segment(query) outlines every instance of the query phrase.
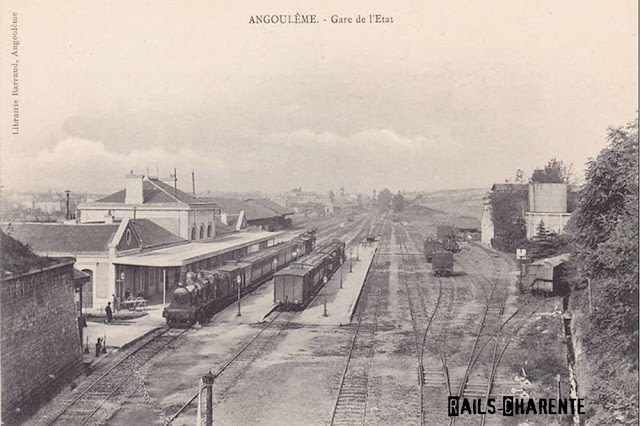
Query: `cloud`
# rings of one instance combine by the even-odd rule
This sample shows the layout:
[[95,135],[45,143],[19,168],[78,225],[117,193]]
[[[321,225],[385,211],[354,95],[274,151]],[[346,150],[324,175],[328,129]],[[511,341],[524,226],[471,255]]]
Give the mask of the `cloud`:
[[192,170],[215,170],[218,174],[226,172],[225,165],[215,156],[185,148],[178,148],[171,150],[159,147],[146,148],[142,147],[135,148],[128,152],[119,151],[115,152],[108,150],[106,144],[102,142],[76,138],[69,138],[59,142],[51,148],[42,149],[34,155],[3,152],[2,179],[7,188],[26,188],[38,190],[71,188],[77,190],[99,192],[106,192],[118,189],[123,185],[123,176],[131,170],[142,173],[156,174],[156,166],[162,177],[168,177],[176,166],[185,176]]

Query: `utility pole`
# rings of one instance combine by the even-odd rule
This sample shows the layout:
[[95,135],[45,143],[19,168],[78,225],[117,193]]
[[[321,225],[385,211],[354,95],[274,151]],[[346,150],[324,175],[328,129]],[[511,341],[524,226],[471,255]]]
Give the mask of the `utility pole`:
[[173,173],[174,181],[174,196],[177,197],[177,171],[175,167],[174,169],[174,175]]
[[206,392],[206,409],[205,426],[213,426],[213,411],[212,413],[213,405],[213,394],[212,390],[215,377],[210,370],[207,374],[202,377],[205,386]]

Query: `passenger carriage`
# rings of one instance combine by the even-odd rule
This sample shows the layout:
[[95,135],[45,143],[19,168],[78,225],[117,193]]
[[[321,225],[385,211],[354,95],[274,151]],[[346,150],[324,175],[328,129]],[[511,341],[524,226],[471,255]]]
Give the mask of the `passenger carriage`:
[[180,286],[174,291],[171,303],[163,312],[168,324],[174,326],[187,326],[212,315],[227,306],[238,298],[267,281],[278,270],[288,265],[313,249],[315,242],[315,233],[311,231],[300,235],[291,241],[281,243],[247,255],[235,262],[231,262],[211,270],[201,270],[196,274],[192,272],[187,273],[185,284]]

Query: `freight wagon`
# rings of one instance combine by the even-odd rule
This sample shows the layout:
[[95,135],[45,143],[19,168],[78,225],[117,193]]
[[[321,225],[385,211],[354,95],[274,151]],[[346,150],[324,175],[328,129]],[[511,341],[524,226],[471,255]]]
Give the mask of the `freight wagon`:
[[288,267],[274,274],[274,301],[281,310],[299,310],[304,309],[322,287],[326,279],[330,278],[345,260],[345,244],[337,239],[316,249],[312,254],[292,264]]
[[453,275],[453,257],[452,253],[446,251],[442,251],[433,253],[432,258],[432,267],[433,271],[436,276],[449,276]]
[[427,262],[432,262],[432,257],[435,252],[443,251],[443,245],[438,241],[431,238],[427,238],[424,243],[423,247],[423,251],[425,255]]

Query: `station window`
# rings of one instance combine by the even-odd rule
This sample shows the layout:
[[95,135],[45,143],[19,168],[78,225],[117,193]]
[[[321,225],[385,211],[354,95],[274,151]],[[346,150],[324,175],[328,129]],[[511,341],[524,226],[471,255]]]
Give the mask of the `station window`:
[[207,237],[212,237],[212,232],[213,232],[212,228],[212,224],[208,224],[207,231]]
[[196,240],[196,230],[195,226],[194,226],[191,231],[191,240]]
[[199,238],[202,239],[204,238],[204,225],[201,225],[199,233]]

